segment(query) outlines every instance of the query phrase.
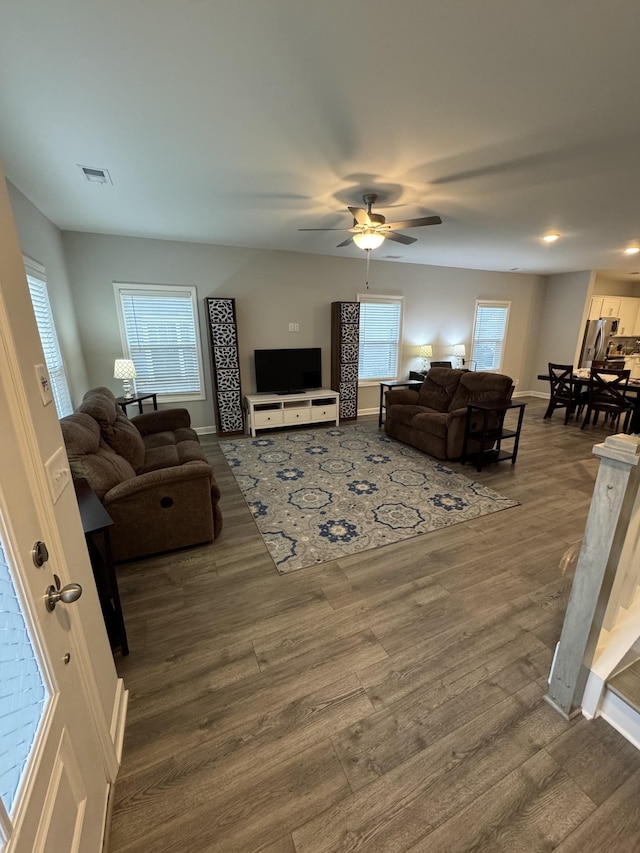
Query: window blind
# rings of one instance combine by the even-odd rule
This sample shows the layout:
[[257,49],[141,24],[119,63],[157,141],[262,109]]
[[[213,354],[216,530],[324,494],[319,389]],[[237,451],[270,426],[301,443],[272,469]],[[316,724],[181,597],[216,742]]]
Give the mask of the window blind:
[[117,286],[120,302],[121,319],[127,351],[136,368],[135,389],[137,393],[156,393],[160,395],[202,397],[203,382],[199,341],[197,335],[195,302],[193,288],[164,290]]
[[371,300],[365,297],[360,299],[359,376],[359,380],[383,380],[397,377],[401,330],[402,303],[400,299],[386,298]]
[[70,396],[61,353],[50,304],[45,280],[31,275],[27,272],[27,280],[34,312],[53,395],[55,407],[59,418],[65,417],[73,412],[73,408]]
[[500,371],[510,305],[509,302],[479,302],[476,305],[472,353],[471,358],[476,370]]

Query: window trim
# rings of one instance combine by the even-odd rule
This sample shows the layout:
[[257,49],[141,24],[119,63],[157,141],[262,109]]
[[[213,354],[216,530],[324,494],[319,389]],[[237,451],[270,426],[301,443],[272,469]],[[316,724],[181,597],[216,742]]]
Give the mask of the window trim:
[[[362,379],[358,375],[358,387],[377,387],[382,381],[394,381],[398,379],[400,371],[403,339],[404,309],[404,296],[398,295],[381,294],[357,293],[356,296],[357,303],[369,303],[398,304],[400,308],[400,318],[398,330],[398,342],[396,372],[395,376],[375,378],[370,378]],[[358,372],[361,367],[358,363]]]
[[506,309],[504,331],[500,353],[499,365],[493,368],[488,372],[502,372],[510,319],[511,301],[505,300],[477,299],[475,305],[474,320],[472,329],[471,350],[469,361],[473,364],[475,360],[474,353],[476,346],[476,332],[479,308],[502,308]]
[[[28,289],[32,308],[49,380],[55,409],[59,419],[73,413],[74,407],[65,364],[50,298],[45,266],[26,255],[22,255],[25,272],[25,279]],[[54,369],[47,362],[45,347],[37,320],[36,309],[34,305],[29,278],[43,286],[43,295],[48,311],[47,321],[50,327],[49,332],[52,336],[56,360],[59,359],[59,365]],[[59,411],[58,404],[64,409],[69,411]]]
[[[198,374],[200,386],[200,392],[169,393],[169,394],[158,393],[158,401],[168,403],[197,401],[206,399],[199,316],[197,290],[195,286],[179,285],[162,285],[145,283],[123,282],[113,282],[114,292],[122,349],[123,357],[132,358],[127,337],[121,298],[121,294],[132,294],[152,296],[157,293],[166,296],[173,294],[180,297],[190,296],[194,320],[195,348],[198,366]],[[134,378],[133,383],[134,390],[136,387]]]

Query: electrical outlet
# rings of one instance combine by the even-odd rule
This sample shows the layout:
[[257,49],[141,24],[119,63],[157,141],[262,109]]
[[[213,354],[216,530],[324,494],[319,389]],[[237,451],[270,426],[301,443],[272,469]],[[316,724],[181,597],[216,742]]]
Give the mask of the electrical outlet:
[[299,332],[299,325],[300,324],[296,323],[294,325],[294,330],[295,332]]

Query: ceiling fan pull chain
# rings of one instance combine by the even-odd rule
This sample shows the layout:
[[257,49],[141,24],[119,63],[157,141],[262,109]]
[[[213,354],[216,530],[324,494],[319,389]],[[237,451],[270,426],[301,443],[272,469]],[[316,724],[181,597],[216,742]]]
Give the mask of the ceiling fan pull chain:
[[366,255],[366,289],[369,290],[369,267],[370,255],[371,249],[365,249]]

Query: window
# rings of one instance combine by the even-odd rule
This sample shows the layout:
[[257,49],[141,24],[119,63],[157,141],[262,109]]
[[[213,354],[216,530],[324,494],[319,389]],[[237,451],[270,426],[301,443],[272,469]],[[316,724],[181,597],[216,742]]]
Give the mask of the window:
[[125,356],[133,360],[136,369],[135,388],[137,394],[154,393],[175,401],[204,399],[202,359],[196,320],[197,316],[196,292],[194,287],[153,286],[115,283],[114,287]]
[[358,295],[360,306],[359,363],[359,381],[393,379],[397,378],[402,324],[402,297]]
[[25,268],[31,299],[53,395],[55,406],[59,419],[72,413],[73,409],[63,362],[48,295],[45,271],[43,267],[30,259],[24,258]]
[[510,306],[511,302],[485,301],[477,301],[475,315],[471,359],[476,370],[493,371],[499,372],[502,367],[502,359]]

